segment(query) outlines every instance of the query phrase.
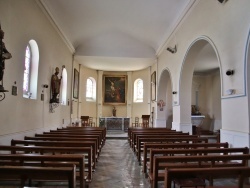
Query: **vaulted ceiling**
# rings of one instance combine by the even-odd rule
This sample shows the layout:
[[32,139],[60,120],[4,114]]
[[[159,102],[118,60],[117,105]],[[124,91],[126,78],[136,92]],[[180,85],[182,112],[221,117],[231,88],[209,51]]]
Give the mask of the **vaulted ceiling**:
[[174,30],[193,4],[195,0],[39,0],[61,33],[70,48],[74,54],[77,61],[87,67],[98,70],[121,71],[130,71],[143,69],[153,64],[156,58],[156,54],[159,52]]

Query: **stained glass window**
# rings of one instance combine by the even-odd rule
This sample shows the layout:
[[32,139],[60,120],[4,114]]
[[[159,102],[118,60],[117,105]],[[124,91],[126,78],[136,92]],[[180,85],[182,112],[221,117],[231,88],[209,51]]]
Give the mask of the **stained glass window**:
[[30,77],[30,73],[31,59],[31,50],[29,44],[26,48],[25,56],[24,69],[23,85],[23,92],[26,94],[28,94],[29,90]]

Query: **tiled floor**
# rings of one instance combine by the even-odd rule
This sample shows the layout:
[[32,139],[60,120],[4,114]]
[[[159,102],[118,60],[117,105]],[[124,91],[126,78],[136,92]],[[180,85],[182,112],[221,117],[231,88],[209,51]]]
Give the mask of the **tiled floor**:
[[93,181],[89,187],[92,188],[149,188],[150,186],[148,182],[144,177],[143,173],[141,172],[141,168],[138,164],[137,160],[129,146],[127,140],[123,139],[107,139],[105,145],[102,150],[101,155],[97,164],[97,168],[95,174],[94,172]]

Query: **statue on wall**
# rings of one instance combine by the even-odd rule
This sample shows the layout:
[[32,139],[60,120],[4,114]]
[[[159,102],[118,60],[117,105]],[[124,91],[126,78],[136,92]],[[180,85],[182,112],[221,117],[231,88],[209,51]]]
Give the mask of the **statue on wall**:
[[4,33],[2,29],[1,28],[1,24],[0,26],[0,41],[1,39],[0,46],[1,54],[0,59],[1,57],[0,62],[0,83],[1,81],[0,87],[0,91],[4,92],[7,90],[4,90],[3,83],[3,78],[5,66],[5,61],[6,59],[10,59],[12,57],[11,53],[9,53],[5,46],[4,42],[2,41],[4,38]]
[[58,75],[59,73],[59,69],[57,66],[55,69],[55,73],[52,75],[51,80],[51,96],[50,103],[59,103],[59,98],[60,90],[62,75],[59,79]]

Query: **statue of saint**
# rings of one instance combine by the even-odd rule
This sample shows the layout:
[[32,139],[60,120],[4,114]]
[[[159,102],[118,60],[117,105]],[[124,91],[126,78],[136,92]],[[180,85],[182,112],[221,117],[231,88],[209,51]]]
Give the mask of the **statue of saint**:
[[6,59],[10,59],[12,57],[11,53],[9,53],[5,46],[4,42],[2,41],[4,38],[4,33],[0,25],[0,40],[1,38],[0,46],[1,54],[0,59],[1,57],[0,62],[0,79],[1,83],[0,87],[1,87],[0,89],[3,89],[3,81],[2,83],[4,73],[5,65],[5,61]]
[[112,112],[113,117],[116,117],[116,108],[114,106]]
[[62,76],[59,79],[58,75],[59,73],[59,69],[57,66],[55,69],[55,73],[52,75],[51,80],[51,91],[52,97],[50,101],[50,103],[59,103],[59,100],[60,88]]

